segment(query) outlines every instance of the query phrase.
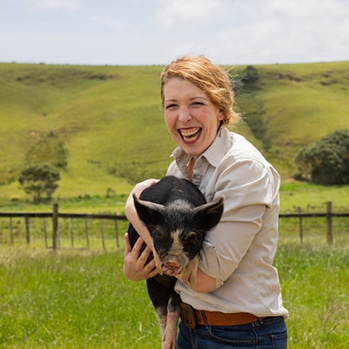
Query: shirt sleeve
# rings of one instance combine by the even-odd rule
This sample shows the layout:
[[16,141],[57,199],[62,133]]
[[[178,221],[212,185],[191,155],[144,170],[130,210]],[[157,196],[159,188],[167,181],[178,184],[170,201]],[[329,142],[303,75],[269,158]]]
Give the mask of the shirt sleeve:
[[214,198],[224,196],[224,212],[220,222],[216,228],[207,234],[202,251],[200,255],[200,268],[203,272],[216,279],[216,284],[217,288],[221,286],[235,270],[244,257],[259,231],[261,230],[263,223],[264,215],[268,207],[272,205],[278,190],[276,189],[271,170],[267,165],[258,161],[250,159],[236,161],[228,167],[227,164],[220,164],[224,170],[216,172],[221,173],[215,183],[214,194]]

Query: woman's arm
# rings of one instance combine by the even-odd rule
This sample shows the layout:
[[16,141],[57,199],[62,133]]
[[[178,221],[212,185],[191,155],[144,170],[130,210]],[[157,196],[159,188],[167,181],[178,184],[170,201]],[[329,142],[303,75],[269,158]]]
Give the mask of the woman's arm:
[[[196,279],[195,279],[194,283],[190,284],[185,284],[189,287],[196,292],[201,293],[208,293],[214,291],[216,288],[216,279],[209,276],[202,271],[198,268]],[[176,277],[179,281],[183,282],[182,278],[182,274],[176,276]]]
[[139,218],[134,205],[133,195],[135,194],[138,199],[143,190],[158,182],[158,180],[154,179],[149,179],[139,183],[134,187],[129,196],[126,202],[125,207],[125,214],[130,223],[132,224],[135,229],[149,247],[152,248],[152,242],[151,237],[147,228]]

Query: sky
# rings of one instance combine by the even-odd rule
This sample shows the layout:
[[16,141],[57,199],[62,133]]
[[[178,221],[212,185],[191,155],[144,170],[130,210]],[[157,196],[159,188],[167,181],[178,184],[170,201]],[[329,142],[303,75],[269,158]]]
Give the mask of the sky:
[[233,64],[231,65],[349,61],[349,0],[0,0],[0,62],[95,65],[163,65],[182,55],[205,55],[217,64]]

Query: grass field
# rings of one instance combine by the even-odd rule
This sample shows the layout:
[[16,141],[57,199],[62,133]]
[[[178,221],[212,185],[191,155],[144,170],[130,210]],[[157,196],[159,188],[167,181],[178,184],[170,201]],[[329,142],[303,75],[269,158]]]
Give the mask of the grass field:
[[[150,349],[159,348],[159,333],[156,316],[148,298],[144,282],[129,282],[122,274],[123,250],[111,253],[61,251],[56,254],[42,250],[2,248],[0,252],[0,276],[2,281],[0,285],[1,308],[0,315],[0,347],[6,349],[82,348],[87,349],[91,348]],[[328,247],[304,246],[281,243],[275,261],[278,268],[283,291],[284,304],[290,310],[290,317],[287,321],[289,332],[289,348],[306,349],[335,349],[349,347],[349,335],[347,330],[349,323],[348,315],[349,307],[347,293],[349,282],[348,270],[349,266],[348,248],[341,246]]]
[[[4,150],[0,154],[0,211],[24,211],[51,212],[53,202],[59,203],[60,212],[95,213],[123,213],[125,200],[135,182],[150,177],[162,178],[170,161],[169,156],[174,146],[164,126],[159,98],[159,77],[162,67],[60,66],[0,63],[0,147]],[[38,240],[25,247],[23,222],[16,221],[16,236],[21,239],[15,248],[7,242],[0,245],[0,349],[84,348],[154,349],[159,347],[158,324],[143,282],[133,283],[126,280],[122,273],[123,246],[117,249],[111,235],[107,251],[101,252],[100,240],[96,239],[90,250],[59,250],[56,254],[44,249],[41,233],[33,234]],[[349,186],[323,186],[293,181],[295,153],[337,129],[349,128],[348,105],[349,62],[257,66],[260,77],[258,88],[251,92],[242,91],[237,97],[237,108],[246,121],[238,126],[237,131],[244,135],[261,150],[281,174],[281,213],[296,212],[300,206],[303,211],[324,212],[327,201],[333,202],[333,212],[349,212]],[[280,222],[280,245],[275,261],[279,271],[285,304],[291,313],[287,322],[290,334],[289,349],[336,349],[349,347],[348,289],[349,285],[348,219],[336,220],[334,246],[326,246],[324,220],[308,220],[305,224],[304,244],[299,243],[297,219]],[[67,169],[61,173],[61,179],[53,201],[34,205],[19,187],[16,178],[23,165],[26,153],[41,136],[50,131],[58,132],[63,138],[69,153]],[[270,140],[270,149],[263,149],[263,142],[254,135],[248,124],[249,118],[257,113],[265,128],[264,138]],[[8,237],[8,220],[0,223],[0,243]],[[69,221],[61,231],[69,246]],[[235,67],[238,75],[245,67]],[[126,224],[120,226],[121,238]]]

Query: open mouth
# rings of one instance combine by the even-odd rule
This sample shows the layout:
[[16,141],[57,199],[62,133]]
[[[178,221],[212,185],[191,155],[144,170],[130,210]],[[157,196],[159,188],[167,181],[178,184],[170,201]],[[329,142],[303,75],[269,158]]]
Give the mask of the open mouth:
[[184,142],[188,144],[196,142],[197,140],[200,136],[202,129],[200,128],[192,128],[188,129],[180,129],[179,132]]

